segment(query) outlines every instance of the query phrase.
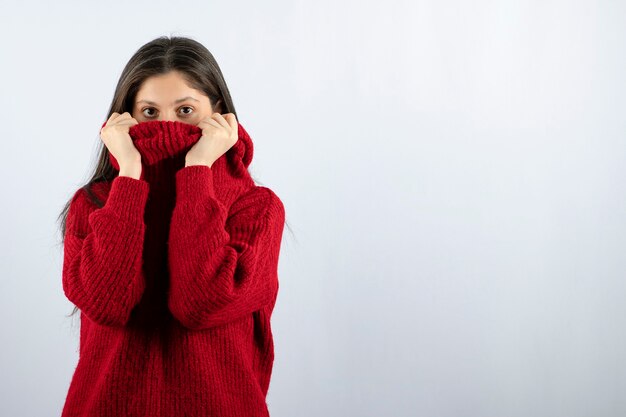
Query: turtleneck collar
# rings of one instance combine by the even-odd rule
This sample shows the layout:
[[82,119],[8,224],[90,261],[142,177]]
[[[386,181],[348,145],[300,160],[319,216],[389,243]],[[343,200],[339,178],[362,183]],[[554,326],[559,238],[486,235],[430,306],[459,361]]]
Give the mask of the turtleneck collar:
[[[202,137],[202,129],[195,125],[177,121],[166,121],[154,120],[139,123],[129,128],[129,133],[134,145],[142,156],[142,164],[151,165],[166,158],[174,158],[184,154]],[[238,122],[238,141],[225,153],[229,164],[234,173],[242,176],[252,161],[253,153],[253,144],[249,135],[242,125]],[[109,153],[111,163],[116,170],[120,169],[119,164],[113,155]],[[105,121],[102,126],[106,125]]]
[[[140,179],[151,183],[151,188],[159,188],[162,181],[168,178],[173,179],[176,172],[184,167],[185,156],[188,151],[202,137],[202,129],[195,125],[177,121],[168,121],[152,120],[138,123],[129,128],[129,134],[134,145],[141,155],[142,159],[142,171]],[[238,122],[238,140],[226,153],[218,158],[211,166],[216,193],[228,207],[237,196],[255,185],[249,174],[248,169],[253,157],[253,143],[249,135],[242,125]],[[116,170],[120,169],[119,163],[109,151],[109,160]],[[106,125],[105,121],[102,126]]]

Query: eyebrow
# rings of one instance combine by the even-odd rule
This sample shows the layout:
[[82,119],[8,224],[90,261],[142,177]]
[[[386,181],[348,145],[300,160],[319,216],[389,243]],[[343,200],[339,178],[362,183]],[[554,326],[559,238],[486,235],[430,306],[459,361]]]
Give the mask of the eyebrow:
[[[198,102],[200,101],[190,96],[186,96],[188,97],[181,98],[173,102],[175,103],[172,104],[176,104],[187,100],[193,100]],[[136,102],[139,103],[144,102],[151,105],[157,105],[157,103],[147,100],[140,100]]]

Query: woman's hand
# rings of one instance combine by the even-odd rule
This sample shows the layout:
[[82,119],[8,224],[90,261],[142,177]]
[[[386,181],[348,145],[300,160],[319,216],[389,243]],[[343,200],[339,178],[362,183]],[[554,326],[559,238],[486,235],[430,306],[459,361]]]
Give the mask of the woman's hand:
[[119,175],[139,178],[141,171],[141,155],[134,145],[129,133],[130,126],[138,124],[137,120],[133,118],[129,112],[125,112],[121,114],[113,112],[100,132],[100,136],[108,150],[115,158],[118,162],[120,167]]
[[202,129],[202,136],[192,147],[187,153],[185,159],[185,166],[196,165],[206,165],[210,167],[217,159],[228,151],[238,141],[238,123],[233,113],[228,113],[222,116],[220,113],[215,112],[210,116],[206,117],[196,124]]

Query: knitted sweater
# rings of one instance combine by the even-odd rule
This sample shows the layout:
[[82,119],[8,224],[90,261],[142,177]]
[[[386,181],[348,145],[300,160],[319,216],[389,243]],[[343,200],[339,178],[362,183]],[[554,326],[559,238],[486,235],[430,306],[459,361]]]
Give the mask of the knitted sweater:
[[[239,123],[237,143],[209,167],[204,165],[185,166],[185,154],[203,133],[198,126],[177,121],[147,121],[130,127],[129,133],[142,158],[142,173],[140,179],[122,176],[93,184],[92,191],[105,203],[101,208],[93,205],[82,187],[73,195],[66,222],[62,275],[64,294],[81,312],[79,356],[62,412],[62,417],[201,417],[244,417],[269,416],[266,399],[274,358],[274,348],[270,320],[278,292],[277,268],[285,215],[283,203],[270,188],[255,185],[247,170],[254,154],[251,138]],[[110,163],[119,171],[119,164],[109,152]]]

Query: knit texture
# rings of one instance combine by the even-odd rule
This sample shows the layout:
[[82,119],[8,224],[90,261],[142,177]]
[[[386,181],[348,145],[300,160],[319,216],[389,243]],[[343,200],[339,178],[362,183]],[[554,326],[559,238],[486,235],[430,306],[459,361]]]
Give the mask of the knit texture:
[[[277,268],[285,216],[283,203],[270,188],[255,185],[247,170],[253,156],[253,145],[250,137],[239,122],[237,143],[209,167],[204,165],[184,167],[186,152],[201,138],[202,130],[198,126],[176,121],[147,121],[130,127],[129,133],[142,158],[142,173],[140,179],[122,176],[93,184],[92,191],[105,202],[100,209],[89,201],[85,190],[81,188],[72,197],[66,223],[62,280],[64,293],[81,311],[79,356],[62,412],[62,417],[144,417],[242,417],[269,416],[266,400],[274,359],[274,347],[270,320],[279,288]],[[109,154],[110,162],[119,170],[119,163]]]

